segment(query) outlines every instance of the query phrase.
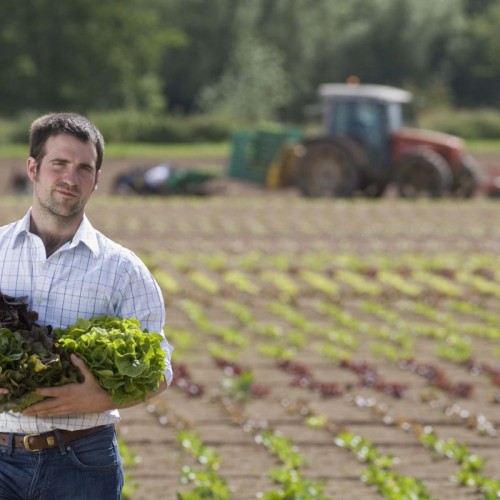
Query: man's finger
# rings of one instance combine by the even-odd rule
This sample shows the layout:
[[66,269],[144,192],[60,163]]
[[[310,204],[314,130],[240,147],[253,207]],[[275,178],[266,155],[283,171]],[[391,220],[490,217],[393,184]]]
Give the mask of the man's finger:
[[73,365],[80,369],[80,370],[84,376],[84,377],[89,374],[91,373],[84,361],[74,354],[71,354],[70,358]]

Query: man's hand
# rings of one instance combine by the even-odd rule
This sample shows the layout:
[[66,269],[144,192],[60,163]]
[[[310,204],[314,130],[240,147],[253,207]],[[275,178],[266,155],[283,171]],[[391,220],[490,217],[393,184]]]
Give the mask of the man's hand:
[[27,407],[22,413],[27,416],[49,417],[73,415],[80,413],[98,413],[117,407],[111,401],[109,393],[101,387],[84,362],[72,353],[71,358],[72,364],[79,368],[84,378],[84,382],[67,384],[62,386],[46,388],[37,388],[35,393],[47,397],[47,399]]

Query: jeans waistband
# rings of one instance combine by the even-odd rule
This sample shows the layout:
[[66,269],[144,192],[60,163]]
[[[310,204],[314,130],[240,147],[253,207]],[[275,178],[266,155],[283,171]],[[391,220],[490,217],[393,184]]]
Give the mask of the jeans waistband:
[[60,430],[37,434],[18,434],[0,433],[0,445],[7,446],[11,443],[12,447],[34,452],[55,448],[59,446],[59,439],[65,445],[75,440],[95,433],[113,426],[110,424],[90,428],[72,431],[66,430]]

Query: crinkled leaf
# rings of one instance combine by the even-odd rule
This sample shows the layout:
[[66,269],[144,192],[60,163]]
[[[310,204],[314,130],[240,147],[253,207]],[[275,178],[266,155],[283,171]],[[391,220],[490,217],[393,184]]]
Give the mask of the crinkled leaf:
[[136,359],[133,353],[123,354],[117,353],[115,357],[115,363],[119,373],[127,376],[133,378],[137,377],[143,373],[148,368],[148,364],[140,361],[139,359]]

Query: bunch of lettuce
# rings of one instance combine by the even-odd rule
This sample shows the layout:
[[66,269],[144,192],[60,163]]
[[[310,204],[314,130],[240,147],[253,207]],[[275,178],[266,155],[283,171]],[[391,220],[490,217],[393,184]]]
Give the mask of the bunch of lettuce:
[[67,383],[81,381],[81,375],[79,371],[70,361],[69,354],[61,349],[55,341],[51,327],[41,327],[36,324],[37,314],[28,310],[25,298],[17,299],[0,293],[0,387],[9,388],[9,394],[0,396],[0,411],[19,411],[44,398],[34,393],[35,387],[45,387],[62,385]]
[[9,388],[9,394],[0,396],[0,411],[19,411],[44,398],[34,393],[36,387],[52,387],[82,381],[83,377],[78,368],[71,363],[70,354],[74,353],[85,362],[102,387],[110,393],[113,402],[118,405],[135,400],[145,400],[148,393],[158,391],[165,367],[165,355],[161,346],[162,338],[160,334],[141,330],[138,320],[104,316],[86,320],[80,319],[74,324],[65,329],[54,329],[50,326],[43,327],[36,324],[37,313],[27,309],[26,298],[16,299],[0,293],[0,387]]
[[145,400],[148,393],[157,391],[161,382],[165,368],[165,355],[161,346],[162,338],[161,334],[141,330],[139,321],[135,319],[123,319],[107,316],[101,316],[88,320],[80,319],[74,324],[65,329],[55,329],[54,333],[57,338],[58,345],[67,352],[75,354],[84,361],[101,386],[109,392],[113,403],[119,405],[136,400]]

